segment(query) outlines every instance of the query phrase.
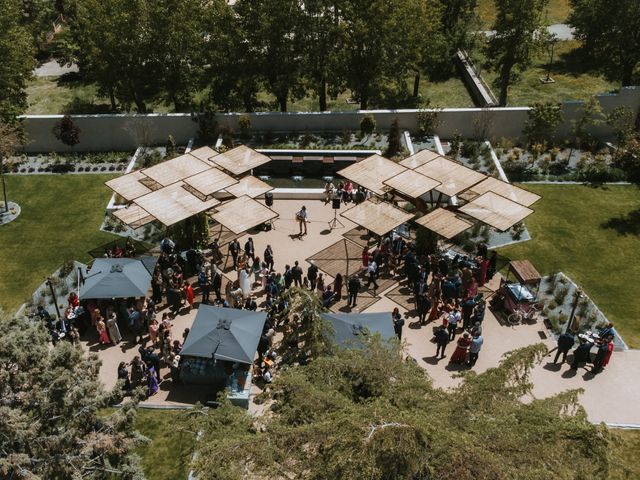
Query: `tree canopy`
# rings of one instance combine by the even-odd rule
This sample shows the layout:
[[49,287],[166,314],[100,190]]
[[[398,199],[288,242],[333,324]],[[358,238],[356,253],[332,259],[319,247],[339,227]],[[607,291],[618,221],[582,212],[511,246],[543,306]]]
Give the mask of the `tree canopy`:
[[48,343],[48,334],[43,326],[25,318],[7,318],[2,315],[3,334],[0,338],[0,453],[0,477],[20,479],[99,479],[114,478],[130,479],[141,478],[136,458],[129,455],[132,448],[143,439],[134,433],[135,412],[130,406],[110,413],[103,409],[121,400],[117,391],[107,393],[97,379],[99,360],[95,354],[85,355],[81,349],[68,342],[61,342],[51,349]]

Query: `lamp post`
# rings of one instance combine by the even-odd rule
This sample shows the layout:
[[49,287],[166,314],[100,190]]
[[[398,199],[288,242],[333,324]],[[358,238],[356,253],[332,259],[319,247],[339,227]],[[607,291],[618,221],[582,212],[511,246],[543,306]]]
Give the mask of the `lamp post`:
[[579,288],[575,290],[574,295],[574,299],[571,312],[570,314],[569,321],[568,321],[565,333],[568,333],[570,330],[575,316],[575,312],[577,308],[579,301],[583,296],[582,292]]
[[3,195],[4,201],[4,213],[8,213],[9,212],[7,196],[6,189],[5,177],[4,172],[4,159],[5,158],[0,155],[0,176],[2,180]]
[[54,304],[58,318],[58,320],[61,320],[61,316],[58,304],[57,299],[53,285],[51,280],[49,276],[46,281],[47,286],[51,289],[50,290],[54,303]]

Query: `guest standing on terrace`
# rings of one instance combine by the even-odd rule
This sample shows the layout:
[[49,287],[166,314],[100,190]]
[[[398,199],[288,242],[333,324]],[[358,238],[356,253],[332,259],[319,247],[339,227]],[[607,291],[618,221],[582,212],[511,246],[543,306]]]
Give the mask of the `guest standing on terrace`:
[[306,206],[302,206],[301,210],[296,213],[296,219],[299,225],[299,236],[307,235],[307,224],[309,221],[309,219],[307,211]]

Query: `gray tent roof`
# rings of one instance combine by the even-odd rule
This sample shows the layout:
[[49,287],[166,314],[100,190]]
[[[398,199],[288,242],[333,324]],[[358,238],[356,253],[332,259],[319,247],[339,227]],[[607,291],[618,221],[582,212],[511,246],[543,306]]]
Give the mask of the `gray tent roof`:
[[361,338],[359,334],[367,332],[371,334],[379,333],[384,341],[394,337],[395,334],[391,317],[391,312],[387,313],[366,313],[354,314],[332,313],[322,313],[321,316],[331,324],[335,332],[333,339],[337,344],[352,344],[355,346],[362,343]]
[[196,317],[181,351],[181,355],[198,357],[211,358],[249,364],[253,362],[265,321],[267,316],[266,312],[256,312],[204,305],[200,305]]
[[80,298],[86,299],[142,297],[147,294],[150,284],[153,270],[158,258],[149,256],[135,259],[129,258],[101,258],[95,260],[90,270],[85,276],[85,280],[80,289]]

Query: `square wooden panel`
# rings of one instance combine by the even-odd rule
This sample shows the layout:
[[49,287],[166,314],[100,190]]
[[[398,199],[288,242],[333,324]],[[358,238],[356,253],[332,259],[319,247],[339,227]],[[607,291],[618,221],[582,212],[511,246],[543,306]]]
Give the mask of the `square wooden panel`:
[[411,198],[418,198],[432,190],[440,185],[440,182],[414,171],[407,170],[383,182],[384,184],[405,195]]
[[481,195],[490,191],[529,208],[534,203],[538,201],[541,197],[536,194],[493,177],[489,177],[473,187],[473,191]]
[[442,156],[436,152],[426,149],[424,149],[408,157],[400,162],[400,165],[404,166],[411,169],[415,169],[423,165],[428,162]]
[[236,234],[242,233],[258,225],[265,223],[278,217],[278,213],[272,210],[261,203],[247,196],[242,196],[226,203],[220,206],[212,217],[216,221]]
[[209,169],[213,168],[210,164],[188,154],[186,154],[172,159],[142,170],[145,175],[165,187]]
[[379,235],[384,235],[400,225],[412,219],[413,215],[386,202],[375,203],[369,200],[341,213],[341,216]]
[[155,220],[155,218],[138,205],[134,204],[113,211],[111,214],[132,228],[136,229]]
[[146,178],[147,178],[142,172],[138,170],[107,181],[105,184],[116,193],[128,201],[131,201],[146,194],[151,192],[152,190],[139,181]]
[[441,185],[435,188],[435,190],[451,197],[468,189],[487,178],[486,175],[466,167],[458,163],[443,157],[439,157],[415,169],[415,171],[429,177],[441,182]]
[[236,183],[225,189],[226,191],[235,197],[247,196],[251,198],[256,198],[274,189],[272,186],[253,176],[246,176]]
[[220,154],[212,159],[213,162],[219,166],[235,175],[239,175],[258,167],[271,161],[272,159],[248,147],[242,145]]
[[401,165],[376,154],[366,158],[337,172],[337,174],[369,190],[378,195],[382,195],[390,189],[383,182],[407,170]]
[[492,192],[487,192],[469,203],[461,207],[459,211],[475,218],[501,231],[505,231],[531,214],[533,210],[520,204],[510,200]]
[[204,171],[191,177],[185,178],[184,183],[192,187],[202,195],[207,196],[238,183],[238,180],[237,180],[221,170],[217,168],[213,168]]
[[217,151],[208,146],[204,146],[197,149],[190,151],[189,154],[199,159],[208,163],[213,164],[211,159],[219,154]]
[[442,208],[438,208],[416,220],[416,223],[448,239],[450,239],[470,228],[474,224],[460,217],[453,212]]

